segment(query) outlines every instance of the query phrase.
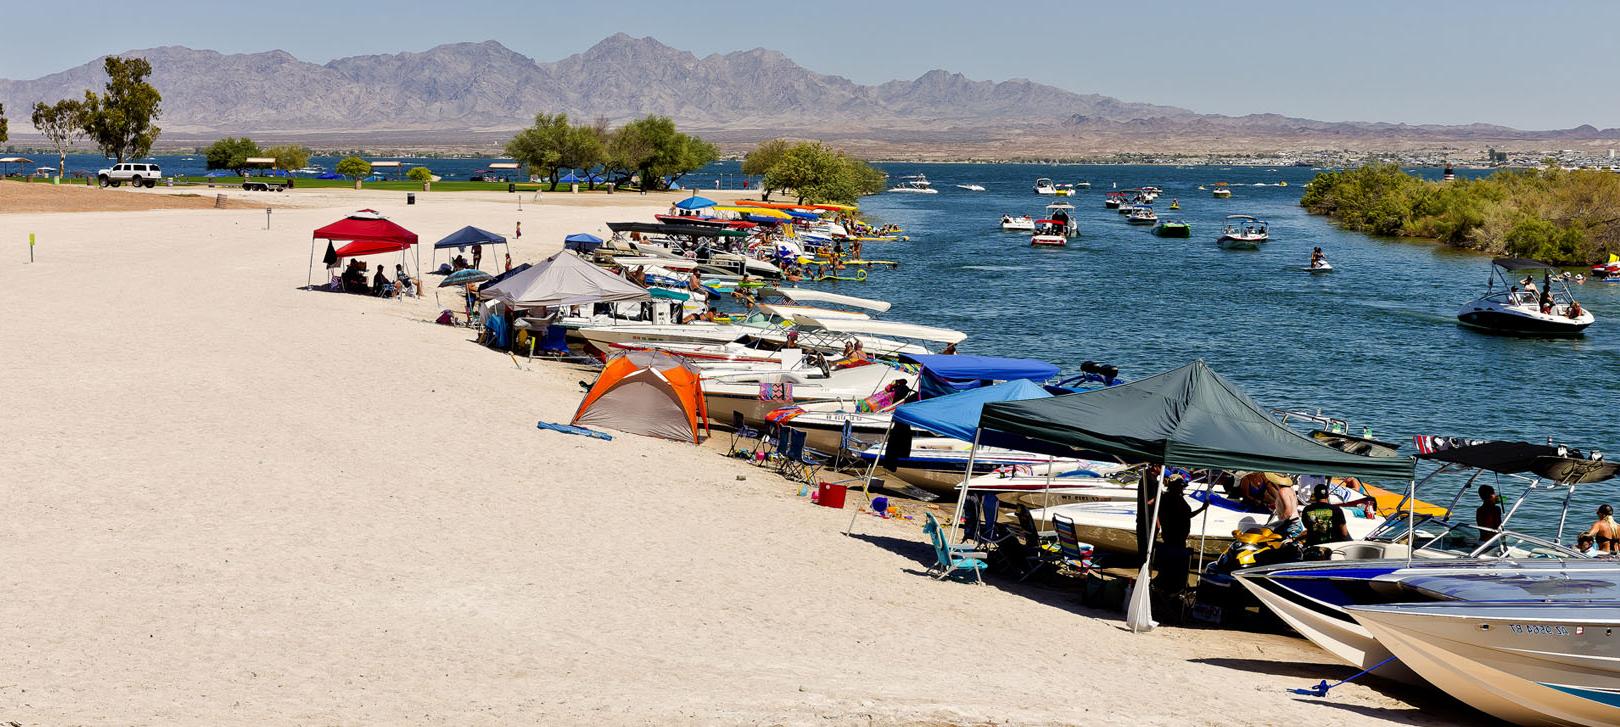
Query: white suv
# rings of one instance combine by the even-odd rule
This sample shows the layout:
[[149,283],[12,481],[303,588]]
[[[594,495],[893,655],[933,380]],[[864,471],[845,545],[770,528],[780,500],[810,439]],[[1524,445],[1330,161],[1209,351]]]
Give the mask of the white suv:
[[155,187],[162,174],[159,165],[143,163],[122,163],[114,165],[111,169],[98,170],[97,179],[100,186],[105,187],[109,186],[117,187],[124,182],[128,182],[136,187],[145,186],[149,188]]

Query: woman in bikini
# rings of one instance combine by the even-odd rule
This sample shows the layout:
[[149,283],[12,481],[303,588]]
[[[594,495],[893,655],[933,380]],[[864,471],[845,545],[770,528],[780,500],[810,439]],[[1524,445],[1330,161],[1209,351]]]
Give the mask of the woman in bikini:
[[1599,506],[1597,510],[1597,519],[1585,534],[1594,537],[1597,552],[1604,555],[1620,553],[1620,526],[1613,517],[1613,508],[1606,503]]

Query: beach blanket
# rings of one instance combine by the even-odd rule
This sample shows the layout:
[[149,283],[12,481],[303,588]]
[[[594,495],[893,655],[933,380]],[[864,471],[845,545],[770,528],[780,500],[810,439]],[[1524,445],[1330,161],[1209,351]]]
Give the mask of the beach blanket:
[[766,413],[765,419],[771,423],[779,425],[789,421],[807,411],[801,407],[795,406],[777,408]]
[[862,413],[873,413],[886,411],[896,405],[894,392],[890,389],[886,388],[856,403],[856,411]]
[[540,421],[537,424],[537,428],[567,434],[586,436],[609,441],[613,439],[611,435],[589,429],[585,427]]
[[761,401],[779,401],[790,402],[794,401],[793,394],[793,384],[788,382],[780,383],[760,382],[758,398]]

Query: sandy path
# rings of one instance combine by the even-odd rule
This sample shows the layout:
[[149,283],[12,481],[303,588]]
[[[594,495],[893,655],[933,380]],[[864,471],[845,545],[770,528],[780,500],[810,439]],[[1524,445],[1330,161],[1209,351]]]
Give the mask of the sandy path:
[[[467,223],[509,234],[519,214],[508,195],[432,195],[406,208],[399,193],[300,193],[265,232],[262,210],[162,211],[4,216],[1,227],[40,233],[40,262],[23,265],[19,249],[0,249],[9,312],[3,325],[1,417],[0,586],[0,719],[27,724],[848,724],[1307,724],[1438,723],[1399,699],[1415,698],[1447,714],[1458,707],[1432,694],[1343,687],[1327,705],[1283,691],[1347,673],[1300,639],[1175,628],[1131,636],[1113,615],[1086,613],[1069,594],[936,582],[924,576],[918,526],[862,519],[863,538],[843,537],[844,514],[806,505],[785,482],[704,449],[624,435],[609,443],[536,431],[535,420],[567,421],[590,374],[543,361],[522,365],[468,342],[468,331],[426,324],[433,300],[398,302],[302,291],[310,230],[357,206],[376,206],[429,241]],[[521,212],[526,232],[513,257],[532,261],[572,231],[596,231],[609,219],[645,219],[669,199],[601,196],[568,205],[551,195]]]

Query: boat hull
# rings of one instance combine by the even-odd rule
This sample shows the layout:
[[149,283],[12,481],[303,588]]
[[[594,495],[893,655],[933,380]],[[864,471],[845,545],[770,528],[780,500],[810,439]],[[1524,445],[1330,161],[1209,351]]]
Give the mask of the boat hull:
[[1555,320],[1551,317],[1510,313],[1495,307],[1470,305],[1459,311],[1457,318],[1460,324],[1480,330],[1504,334],[1534,336],[1580,336],[1593,323],[1590,314],[1583,315],[1582,319]]
[[1569,605],[1450,602],[1350,608],[1353,616],[1405,663],[1431,683],[1474,708],[1510,722],[1526,725],[1620,725],[1620,643],[1612,634],[1620,625],[1620,603],[1597,603]]
[[1188,238],[1192,235],[1190,228],[1186,226],[1171,226],[1159,225],[1154,228],[1154,234],[1161,237],[1170,238]]

